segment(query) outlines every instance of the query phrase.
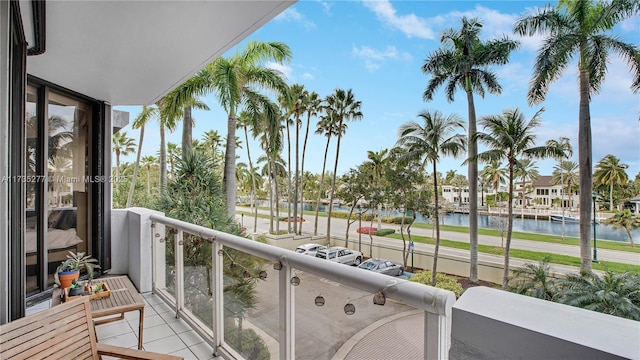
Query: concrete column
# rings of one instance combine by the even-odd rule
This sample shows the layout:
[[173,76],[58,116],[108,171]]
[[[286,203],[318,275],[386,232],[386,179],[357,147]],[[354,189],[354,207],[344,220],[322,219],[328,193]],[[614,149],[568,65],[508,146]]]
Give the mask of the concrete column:
[[[0,1],[0,179],[6,179],[9,174],[9,89],[10,74],[9,69],[10,3],[9,1]],[[9,321],[9,236],[9,182],[4,180],[0,182],[0,325]]]

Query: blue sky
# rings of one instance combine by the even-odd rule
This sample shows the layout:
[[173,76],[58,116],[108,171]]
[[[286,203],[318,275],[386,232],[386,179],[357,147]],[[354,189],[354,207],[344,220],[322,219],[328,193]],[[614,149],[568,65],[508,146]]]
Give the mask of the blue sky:
[[[541,107],[545,108],[537,143],[563,136],[570,137],[574,150],[573,161],[577,161],[578,97],[576,64],[569,65],[562,78],[551,85],[546,101],[533,107],[527,106],[526,95],[535,57],[541,38],[519,38],[511,33],[514,20],[547,3],[539,1],[373,1],[303,1],[294,5],[250,36],[246,40],[279,41],[288,44],[293,52],[293,61],[285,65],[269,65],[285,73],[290,84],[299,83],[323,97],[331,93],[336,88],[352,89],[357,99],[362,102],[363,120],[349,124],[347,132],[342,139],[338,173],[342,174],[364,161],[368,150],[377,151],[395,146],[399,126],[409,120],[417,120],[417,114],[424,109],[441,111],[446,115],[455,113],[467,119],[466,95],[457,91],[454,103],[447,103],[443,89],[438,90],[431,102],[423,102],[422,95],[429,78],[421,72],[420,68],[428,54],[440,47],[440,34],[447,28],[459,28],[461,16],[480,18],[484,24],[482,35],[485,40],[506,35],[522,41],[521,48],[513,53],[509,64],[494,69],[503,88],[502,96],[487,94],[484,99],[475,96],[477,117],[500,113],[505,109],[519,107],[529,119]],[[594,164],[605,155],[613,154],[629,165],[628,174],[632,179],[640,170],[640,96],[631,92],[629,67],[619,58],[612,55],[606,80],[599,94],[592,97],[591,108]],[[205,99],[212,111],[195,111],[194,140],[213,128],[226,137],[226,115],[213,96],[209,95]],[[317,173],[321,171],[326,137],[310,134],[305,169]],[[615,29],[625,42],[640,43],[640,16],[619,24]],[[142,155],[156,155],[159,148],[159,131],[156,123],[147,127]],[[463,159],[444,158],[438,166],[439,171],[455,170],[466,176],[466,167],[461,166]],[[537,164],[542,175],[550,175],[554,165],[554,160],[538,160]],[[332,169],[335,156],[335,138],[330,145],[327,169]],[[132,121],[139,112],[140,107],[115,107],[130,112]],[[167,137],[169,142],[180,143],[180,128]],[[236,151],[246,163],[246,145],[242,136],[243,148]],[[261,151],[256,142],[251,142],[252,159]],[[124,128],[128,135],[137,139],[139,131]],[[122,160],[135,161],[133,154]],[[235,47],[226,55],[235,53]],[[243,48],[245,41],[237,45]]]

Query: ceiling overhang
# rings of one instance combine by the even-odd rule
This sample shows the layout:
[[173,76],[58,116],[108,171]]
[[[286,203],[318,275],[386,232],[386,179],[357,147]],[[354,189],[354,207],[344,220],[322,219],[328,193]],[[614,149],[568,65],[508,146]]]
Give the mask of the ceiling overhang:
[[[145,105],[154,103],[216,58],[293,4],[297,0],[210,1],[55,1],[46,1],[46,53],[27,57],[27,70],[29,74],[87,96],[116,105]],[[23,17],[32,15],[30,9],[24,9],[25,0],[21,3]]]

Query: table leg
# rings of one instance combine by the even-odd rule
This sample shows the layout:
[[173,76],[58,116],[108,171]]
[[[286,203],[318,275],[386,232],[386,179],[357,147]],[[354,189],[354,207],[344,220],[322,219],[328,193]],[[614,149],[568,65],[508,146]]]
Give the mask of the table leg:
[[139,334],[138,349],[141,350],[142,350],[143,342],[143,326],[144,312],[144,308],[142,308],[140,309],[139,320]]

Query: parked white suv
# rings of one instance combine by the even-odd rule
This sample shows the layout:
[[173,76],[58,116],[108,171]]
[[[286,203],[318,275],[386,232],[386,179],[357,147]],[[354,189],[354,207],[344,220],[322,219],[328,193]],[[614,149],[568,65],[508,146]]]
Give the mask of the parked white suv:
[[295,249],[295,252],[300,253],[305,255],[316,256],[316,254],[318,250],[326,249],[326,246],[321,245],[313,243],[308,243],[303,245],[299,246]]
[[333,247],[325,249],[316,251],[316,257],[343,264],[352,265],[359,265],[362,261],[363,257],[361,252],[360,252],[343,247]]

